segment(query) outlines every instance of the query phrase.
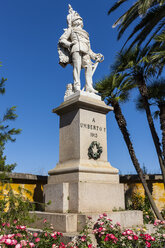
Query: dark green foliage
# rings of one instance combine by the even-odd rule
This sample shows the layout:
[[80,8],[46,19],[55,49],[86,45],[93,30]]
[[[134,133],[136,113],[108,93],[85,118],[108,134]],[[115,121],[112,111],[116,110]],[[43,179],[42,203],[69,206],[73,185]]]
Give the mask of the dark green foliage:
[[[12,107],[7,109],[5,114],[0,118],[0,171],[9,172],[10,172],[14,169],[16,165],[15,163],[11,164],[6,164],[6,157],[4,154],[5,144],[9,141],[14,142],[15,140],[15,135],[19,134],[21,131],[21,129],[10,128],[9,123],[10,121],[14,121],[17,117],[16,112],[15,114],[16,108],[15,106]],[[6,79],[2,78],[0,84],[0,94],[4,94],[5,92],[5,85]]]
[[0,94],[4,94],[5,92],[5,87],[4,86],[5,82],[7,79],[2,78],[0,84]]
[[151,62],[153,66],[158,66],[159,68],[159,74],[161,74],[165,64],[165,32],[164,30],[161,34],[156,36],[154,40],[156,41],[152,44],[149,56],[148,57],[148,61],[150,61]]
[[14,192],[12,188],[10,183],[6,183],[2,182],[1,185],[2,190],[0,190],[0,224],[5,223],[12,223],[17,220],[17,224],[23,225],[34,221],[34,216],[33,218],[29,215],[29,211],[34,210],[34,207],[32,203],[26,198],[24,197],[25,193],[29,195],[31,194],[31,192],[27,190],[20,187],[18,187],[18,192]]
[[[97,83],[96,84],[96,88],[101,95],[103,100],[104,99],[107,103],[107,104],[111,104],[114,109],[114,112],[115,118],[120,129],[122,133],[124,140],[126,144],[133,164],[139,176],[144,188],[147,195],[150,201],[152,207],[157,217],[157,218],[162,220],[162,216],[160,215],[159,211],[154,202],[151,194],[149,190],[141,168],[135,153],[133,145],[131,141],[130,135],[127,128],[127,123],[122,113],[122,111],[120,107],[120,102],[122,102],[128,100],[129,92],[131,89],[135,87],[138,83],[136,78],[138,75],[136,69],[135,72],[135,76],[130,69],[130,73],[129,71],[122,70],[122,66],[119,71],[117,71],[118,67],[119,69],[120,63],[113,73],[110,74],[110,76]],[[131,63],[129,66],[126,62],[124,66],[128,66],[128,69],[132,67]],[[143,77],[143,74],[140,70],[140,76],[142,75]],[[123,57],[124,62],[126,57]],[[135,64],[135,68],[137,68],[136,66]]]
[[126,49],[121,52],[118,53],[116,57],[115,63],[113,64],[112,69],[114,73],[123,73],[127,75],[127,77],[130,77],[129,80],[133,80],[135,85],[136,87],[138,83],[138,82],[141,78],[145,80],[147,80],[158,74],[158,70],[159,70],[155,64],[155,67],[152,63],[151,64],[147,58],[150,52],[150,47],[146,47],[142,49],[138,46],[136,46],[129,50]]
[[[158,75],[159,71],[160,68],[153,64],[148,62],[147,57],[150,52],[150,48],[146,46],[143,50],[138,46],[137,46],[133,48],[132,49],[120,52],[117,57],[112,69],[113,69],[113,73],[122,74],[122,75],[126,75],[126,80],[132,81],[132,84],[134,84],[134,86],[138,87],[140,95],[142,96],[141,101],[145,109],[146,115],[151,133],[156,150],[161,170],[163,175],[164,184],[165,186],[165,170],[164,159],[165,155],[164,153],[164,157],[163,157],[159,139],[155,127],[151,112],[147,87],[148,82],[153,79],[154,76]],[[163,140],[164,152],[165,150],[165,134]]]
[[[161,79],[153,81],[154,82],[147,86],[148,94],[148,96],[149,104],[152,105],[159,107],[160,105],[165,104],[165,79],[161,78]],[[136,105],[138,110],[144,110],[144,106],[142,97],[140,95],[137,100],[137,104]],[[158,113],[156,110],[156,118]]]
[[98,82],[95,86],[96,90],[98,90],[101,95],[102,99],[106,101],[108,105],[109,104],[112,104],[112,102],[124,102],[128,100],[129,98],[129,90],[130,90],[136,86],[132,83],[132,82],[131,78],[128,78],[128,76],[126,73],[122,75],[123,74],[115,74],[111,73],[110,76],[105,77],[102,81]]
[[132,210],[139,210],[143,211],[143,216],[144,224],[153,223],[154,223],[155,217],[151,208],[150,203],[147,196],[143,197],[138,193],[132,193],[131,199],[129,200],[132,200],[128,203],[127,204],[127,209]]
[[165,206],[164,206],[161,212],[162,215],[165,220]]
[[[147,44],[151,42],[156,36],[161,34],[165,27],[165,1],[163,0],[136,0],[136,1],[132,6],[132,2],[130,0],[130,7],[127,8],[129,9],[123,13],[117,20],[114,24],[113,27],[119,26],[118,27],[119,32],[118,37],[119,40],[123,34],[128,27],[135,21],[139,20],[139,23],[136,24],[135,27],[127,39],[124,45],[133,37],[134,37],[134,39],[131,44],[130,48],[134,46],[134,44],[142,45],[141,44],[141,43],[148,39]],[[116,1],[110,9],[108,13],[109,14],[119,8],[121,9],[121,5],[127,1],[129,0],[118,0],[120,1]]]

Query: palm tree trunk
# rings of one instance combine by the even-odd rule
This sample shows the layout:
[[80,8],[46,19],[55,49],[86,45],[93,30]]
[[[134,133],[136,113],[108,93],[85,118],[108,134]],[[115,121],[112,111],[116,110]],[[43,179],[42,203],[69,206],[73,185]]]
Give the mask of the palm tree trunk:
[[[164,162],[165,160],[165,103],[160,104],[158,105],[160,110],[159,114],[160,120],[160,126],[162,133],[162,140],[163,154]],[[165,173],[165,166],[164,168],[164,175]]]
[[152,208],[155,214],[158,219],[163,220],[163,218],[160,213],[155,203],[149,190],[146,182],[145,177],[142,171],[139,163],[134,151],[133,145],[130,138],[130,135],[127,129],[127,124],[125,119],[123,115],[120,107],[118,103],[119,102],[111,102],[111,103],[114,108],[114,112],[116,120],[121,131],[128,149],[132,162],[138,174],[145,191],[146,195],[147,195],[150,202]]
[[159,140],[154,124],[152,116],[149,105],[148,100],[148,93],[146,84],[144,80],[143,75],[139,74],[135,76],[139,91],[143,99],[144,108],[145,108],[147,118],[151,133],[153,139],[157,154],[160,166],[162,172],[163,178],[164,188],[165,186],[165,160],[164,160],[162,155],[162,151],[160,147],[160,143]]

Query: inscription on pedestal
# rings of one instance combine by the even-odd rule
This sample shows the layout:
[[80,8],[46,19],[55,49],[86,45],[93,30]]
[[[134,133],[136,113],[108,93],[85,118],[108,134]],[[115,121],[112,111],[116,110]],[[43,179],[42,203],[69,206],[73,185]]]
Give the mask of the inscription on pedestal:
[[99,134],[99,132],[106,132],[106,128],[102,126],[97,125],[95,118],[93,118],[92,121],[93,124],[81,123],[80,124],[80,128],[84,128],[90,130],[89,135],[91,136],[89,137],[98,138]]
[[107,161],[107,149],[106,130],[106,117],[104,114],[95,112],[93,111],[82,109],[80,109],[79,129],[80,133],[80,157],[83,159],[89,159],[88,149],[94,140],[95,141],[102,147],[102,151],[103,151],[100,155],[97,160]]

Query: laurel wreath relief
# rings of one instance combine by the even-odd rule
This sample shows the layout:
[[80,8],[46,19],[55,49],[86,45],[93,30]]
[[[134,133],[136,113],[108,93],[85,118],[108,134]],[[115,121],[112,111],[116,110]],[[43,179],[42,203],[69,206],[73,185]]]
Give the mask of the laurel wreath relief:
[[[101,144],[96,141],[93,141],[89,147],[88,150],[88,155],[89,159],[91,159],[98,160],[96,159],[100,158],[101,154],[103,151],[102,147],[99,145]],[[96,148],[96,153],[95,151]]]

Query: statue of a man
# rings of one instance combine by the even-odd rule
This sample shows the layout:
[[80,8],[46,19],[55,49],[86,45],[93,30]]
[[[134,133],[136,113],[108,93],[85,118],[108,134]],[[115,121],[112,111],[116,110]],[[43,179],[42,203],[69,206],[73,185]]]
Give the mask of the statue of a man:
[[[85,90],[88,92],[93,93],[97,93],[97,92],[93,87],[93,82],[92,77],[98,63],[99,62],[103,61],[103,55],[99,53],[97,54],[92,51],[90,45],[89,35],[83,28],[83,21],[79,14],[75,11],[72,8],[70,4],[69,6],[69,13],[67,17],[68,27],[60,38],[59,41],[58,51],[59,53],[60,63],[64,68],[68,63],[72,64],[73,68],[73,77],[74,81],[73,86],[73,90],[74,92],[79,91],[81,90],[80,77],[80,73],[82,68],[86,69],[85,70]],[[97,62],[94,65],[91,60],[91,59],[95,61]]]

